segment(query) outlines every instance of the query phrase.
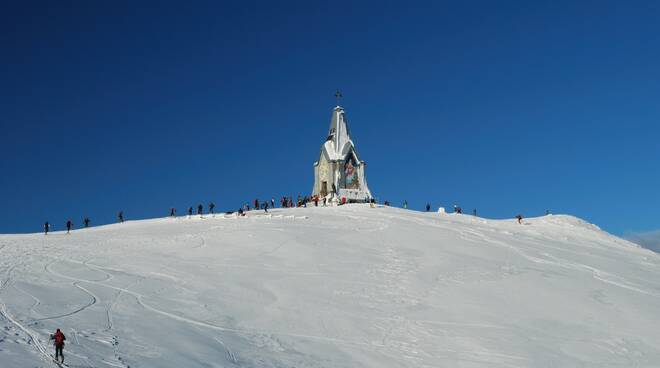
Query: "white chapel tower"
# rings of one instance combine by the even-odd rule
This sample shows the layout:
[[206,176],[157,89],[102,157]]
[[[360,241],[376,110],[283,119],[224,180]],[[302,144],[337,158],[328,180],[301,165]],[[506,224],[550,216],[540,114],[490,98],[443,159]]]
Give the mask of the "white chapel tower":
[[366,163],[360,159],[350,135],[344,109],[340,106],[336,106],[333,110],[329,131],[326,140],[321,147],[318,159],[314,164],[314,184],[312,195],[318,195],[333,200],[351,202],[368,202],[372,197],[371,193],[367,186],[365,175],[365,169]]

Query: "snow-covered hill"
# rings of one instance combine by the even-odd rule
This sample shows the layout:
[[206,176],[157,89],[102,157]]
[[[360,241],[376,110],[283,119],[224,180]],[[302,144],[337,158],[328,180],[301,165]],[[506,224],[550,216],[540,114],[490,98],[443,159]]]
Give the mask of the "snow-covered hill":
[[467,216],[417,212],[399,209],[350,205],[336,208],[277,209],[268,214],[253,211],[245,218],[208,217],[144,220],[61,233],[0,236],[0,367],[54,367],[47,355],[54,353],[47,336],[59,327],[67,336],[65,355],[70,367],[595,367],[660,367],[660,256],[570,216],[549,216],[525,220],[521,226],[515,220],[497,221]]

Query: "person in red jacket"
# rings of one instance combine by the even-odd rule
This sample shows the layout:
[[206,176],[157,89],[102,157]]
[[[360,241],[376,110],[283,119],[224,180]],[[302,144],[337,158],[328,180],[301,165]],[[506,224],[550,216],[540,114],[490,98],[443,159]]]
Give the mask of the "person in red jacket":
[[64,363],[64,359],[63,352],[64,342],[66,339],[65,335],[59,330],[61,329],[57,329],[55,333],[56,334],[51,335],[51,340],[54,340],[55,350],[56,351],[55,355],[55,359],[57,362],[58,356],[61,357],[61,363]]

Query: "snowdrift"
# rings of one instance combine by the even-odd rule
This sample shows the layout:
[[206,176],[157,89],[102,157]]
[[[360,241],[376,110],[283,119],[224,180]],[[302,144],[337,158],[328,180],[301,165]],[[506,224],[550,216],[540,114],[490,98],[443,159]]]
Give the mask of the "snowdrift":
[[523,220],[490,220],[469,216],[418,212],[392,208],[370,208],[364,205],[349,205],[336,208],[277,209],[268,214],[253,211],[243,218],[216,216],[168,218],[128,222],[63,233],[0,236],[0,367],[55,367],[48,337],[58,327],[68,336],[64,356],[70,367],[604,367],[660,367],[660,256],[602,231],[595,226],[570,216],[548,216]]

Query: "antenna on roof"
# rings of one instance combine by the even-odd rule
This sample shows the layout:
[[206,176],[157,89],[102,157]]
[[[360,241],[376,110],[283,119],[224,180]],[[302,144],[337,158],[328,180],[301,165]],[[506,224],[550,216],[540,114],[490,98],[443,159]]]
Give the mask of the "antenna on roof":
[[337,90],[334,96],[336,97],[337,102],[337,106],[339,106],[340,99],[343,97],[342,92],[341,94],[340,90]]

